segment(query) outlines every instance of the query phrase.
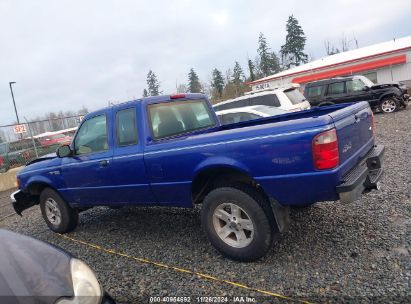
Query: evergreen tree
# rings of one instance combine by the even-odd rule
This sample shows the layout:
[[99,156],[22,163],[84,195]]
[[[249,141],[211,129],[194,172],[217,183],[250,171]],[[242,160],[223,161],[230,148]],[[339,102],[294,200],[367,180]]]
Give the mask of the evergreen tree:
[[236,97],[240,96],[246,91],[247,87],[244,82],[245,80],[245,76],[243,71],[239,63],[236,60],[235,65],[233,71],[232,78],[232,82],[234,86],[235,92]]
[[223,93],[224,87],[224,80],[221,72],[216,68],[212,71],[212,81],[211,85],[214,91],[216,96],[212,96],[214,97],[221,98]]
[[250,81],[254,81],[256,79],[254,69],[255,71],[255,66],[251,59],[248,59],[248,63],[249,75],[249,79]]
[[257,50],[259,55],[259,67],[261,71],[262,75],[262,77],[265,77],[271,75],[280,71],[280,67],[278,63],[278,59],[274,52],[271,52],[265,37],[264,37],[263,33],[260,33],[258,43],[259,41],[259,45]]
[[147,89],[144,89],[143,92],[143,97],[148,97],[148,93]]
[[200,93],[202,90],[201,83],[200,83],[198,75],[195,72],[193,68],[191,68],[189,73],[188,76],[188,86],[189,92],[194,93]]
[[264,77],[262,70],[261,71],[260,59],[259,55],[257,55],[254,60],[253,65],[254,63],[254,70],[255,78],[258,79]]
[[288,69],[294,66],[298,66],[301,64],[308,62],[308,56],[304,52],[304,50],[306,39],[304,32],[299,24],[297,19],[292,15],[288,19],[286,26],[287,35],[285,44],[281,48],[281,55],[284,67]]
[[235,61],[235,63],[232,76],[232,80],[235,85],[239,85],[244,82],[245,77],[244,74],[244,73],[239,63],[240,62]]
[[147,75],[148,94],[150,96],[156,96],[160,94],[161,93],[159,90],[160,84],[156,76],[152,71],[151,69]]
[[270,58],[271,68],[273,72],[273,74],[281,71],[280,62],[279,58],[278,57],[275,52],[272,52]]

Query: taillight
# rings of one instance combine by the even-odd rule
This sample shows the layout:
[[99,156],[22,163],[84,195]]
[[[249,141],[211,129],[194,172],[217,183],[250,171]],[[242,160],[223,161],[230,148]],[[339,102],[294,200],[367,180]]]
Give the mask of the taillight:
[[175,95],[170,95],[170,99],[177,99],[184,98],[187,96],[184,94],[173,94]]
[[0,165],[3,165],[4,163],[4,159],[1,155],[0,157]]
[[371,129],[373,137],[375,135],[375,131],[374,118],[374,114],[375,113],[371,112]]
[[330,169],[334,168],[339,165],[339,160],[338,141],[337,134],[335,129],[331,129],[315,136],[312,142],[312,150],[314,165],[315,168],[319,170]]

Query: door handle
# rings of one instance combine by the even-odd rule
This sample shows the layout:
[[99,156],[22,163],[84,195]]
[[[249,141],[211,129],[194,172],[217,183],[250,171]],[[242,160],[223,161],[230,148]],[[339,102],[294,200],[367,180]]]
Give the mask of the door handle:
[[99,160],[99,165],[101,168],[106,167],[108,166],[109,162],[109,160],[101,160],[100,162]]

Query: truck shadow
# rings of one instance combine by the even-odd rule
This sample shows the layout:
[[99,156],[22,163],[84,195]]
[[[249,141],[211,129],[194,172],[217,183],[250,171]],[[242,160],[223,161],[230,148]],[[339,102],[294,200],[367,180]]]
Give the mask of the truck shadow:
[[[228,260],[221,256],[209,243],[201,227],[199,208],[189,209],[153,207],[155,208],[127,207],[115,210],[102,207],[89,210],[81,214],[80,225],[75,231],[75,235],[84,236],[88,239],[94,234],[103,234],[107,246],[113,248],[140,256],[152,256],[159,260],[179,257],[186,261],[201,263],[210,259],[214,261]],[[276,239],[271,250],[266,257],[256,263],[271,264],[282,267],[292,263],[297,263],[306,267],[308,262],[311,267],[319,267],[324,261],[337,257],[345,259],[351,259],[357,255],[356,244],[362,241],[361,226],[346,226],[345,221],[345,216],[356,216],[352,214],[348,214],[349,210],[336,211],[340,206],[333,203],[325,203],[319,206],[297,210],[291,210],[291,225],[290,230]]]

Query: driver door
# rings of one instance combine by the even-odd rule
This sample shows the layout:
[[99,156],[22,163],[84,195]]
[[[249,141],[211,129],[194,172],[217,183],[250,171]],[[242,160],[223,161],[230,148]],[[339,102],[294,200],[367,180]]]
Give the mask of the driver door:
[[73,157],[66,157],[62,159],[62,168],[61,172],[66,188],[59,191],[66,192],[64,197],[67,197],[71,203],[88,206],[93,205],[104,205],[111,201],[111,192],[109,187],[111,183],[110,174],[110,167],[112,162],[113,148],[111,135],[108,127],[111,120],[111,110],[103,110],[90,117],[83,121],[72,143]]

